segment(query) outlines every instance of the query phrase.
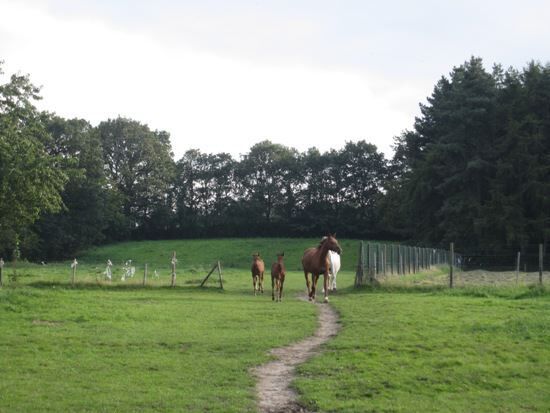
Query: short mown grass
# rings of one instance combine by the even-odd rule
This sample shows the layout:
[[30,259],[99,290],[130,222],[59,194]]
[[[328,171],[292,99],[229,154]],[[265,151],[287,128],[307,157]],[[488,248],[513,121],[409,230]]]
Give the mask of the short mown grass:
[[271,303],[270,288],[261,296],[253,297],[247,272],[233,270],[225,272],[226,288],[223,292],[213,283],[202,289],[196,284],[171,288],[163,286],[142,288],[138,283],[99,284],[93,281],[78,283],[73,288],[63,274],[56,282],[54,274],[45,275],[46,281],[34,276],[32,268],[22,270],[17,284],[0,289],[0,412],[255,412],[254,379],[249,372],[250,368],[267,361],[269,348],[285,345],[312,334],[317,324],[315,307],[293,298],[303,287],[302,277],[289,276],[285,301],[280,304]]
[[[304,292],[303,274],[296,270],[303,249],[319,240],[257,239],[127,242],[79,253],[76,284],[72,287],[70,262],[37,265],[20,262],[15,279],[8,265],[4,270],[5,285],[0,291],[0,412],[255,412],[254,380],[249,369],[268,360],[268,349],[292,343],[313,333],[316,327],[316,307],[296,298]],[[338,336],[323,347],[323,353],[300,367],[295,385],[303,403],[318,412],[509,412],[548,411],[550,404],[550,295],[546,289],[533,286],[482,286],[447,289],[446,269],[406,276],[387,276],[377,288],[353,288],[357,241],[342,241],[344,270],[339,275],[339,291],[331,297],[331,303],[341,316],[342,328]],[[252,252],[260,251],[268,264],[284,249],[289,268],[283,304],[272,303],[268,273],[264,296],[253,297],[249,266]],[[215,273],[205,289],[197,287],[216,260],[221,259],[225,290],[219,290]],[[174,249],[178,255],[177,288],[170,288],[170,255]],[[137,269],[134,278],[121,282],[122,264],[130,258]],[[106,282],[104,272],[107,259],[113,261],[113,282]],[[146,288],[142,286],[143,264],[148,262],[149,276]]]
[[550,293],[541,287],[501,288],[478,287],[449,290],[438,286],[400,286],[394,285],[376,288],[348,289],[331,302],[341,315],[342,329],[339,335],[326,345],[324,354],[301,367],[296,385],[305,403],[313,409],[330,412],[548,412],[550,406]]

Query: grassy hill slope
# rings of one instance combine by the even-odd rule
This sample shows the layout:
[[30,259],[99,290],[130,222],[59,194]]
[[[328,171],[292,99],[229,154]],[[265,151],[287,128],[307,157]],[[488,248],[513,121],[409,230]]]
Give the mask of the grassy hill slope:
[[[302,270],[300,261],[304,250],[309,247],[318,245],[320,239],[294,238],[237,238],[235,239],[204,239],[182,240],[144,241],[118,243],[91,249],[82,253],[78,258],[81,263],[96,264],[103,263],[110,259],[116,266],[131,258],[135,265],[147,264],[155,266],[164,266],[169,265],[172,251],[177,251],[178,265],[182,268],[207,267],[219,259],[224,268],[236,268],[245,269],[250,267],[252,253],[259,252],[267,264],[275,261],[277,252],[284,251],[287,270]],[[343,250],[342,257],[342,269],[352,271],[356,267],[359,240],[338,240]]]

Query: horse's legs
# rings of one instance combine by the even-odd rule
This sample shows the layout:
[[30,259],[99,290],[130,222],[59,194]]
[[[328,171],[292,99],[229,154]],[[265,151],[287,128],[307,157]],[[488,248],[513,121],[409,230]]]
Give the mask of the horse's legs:
[[273,276],[271,276],[272,288],[272,301],[275,301],[275,288],[276,282]]
[[263,294],[264,290],[263,288],[264,276],[264,272],[261,272],[259,278],[259,289],[262,294]]
[[[310,299],[311,301],[311,288],[308,276],[308,272],[304,270],[305,279],[306,283],[307,291],[308,289],[308,296]],[[312,280],[313,278],[313,273],[312,275]]]
[[328,272],[325,272],[324,275],[323,284],[324,282],[324,301],[327,302],[328,302],[328,279],[329,277]]
[[253,290],[255,297],[256,295],[256,275],[254,275],[252,276],[253,286]]
[[316,287],[319,276],[319,274],[312,274],[312,285],[311,289],[310,300],[315,301]]
[[279,297],[279,301],[282,301],[283,289],[284,282],[284,278],[281,278],[280,281]]

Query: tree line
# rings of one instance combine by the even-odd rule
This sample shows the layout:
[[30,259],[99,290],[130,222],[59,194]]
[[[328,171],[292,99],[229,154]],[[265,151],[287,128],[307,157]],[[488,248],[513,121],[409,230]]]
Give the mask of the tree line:
[[522,71],[496,66],[488,73],[479,58],[472,58],[438,81],[412,128],[395,138],[395,155],[389,160],[367,141],[348,142],[341,148],[322,152],[313,147],[303,152],[267,140],[256,143],[239,160],[226,153],[208,154],[192,148],[175,160],[168,132],[153,130],[138,121],[120,117],[103,121],[96,126],[83,119],[65,119],[53,113],[39,111],[35,105],[40,93],[27,76],[16,74],[0,85],[0,252],[5,256],[21,253],[32,259],[64,258],[93,245],[121,240],[144,239],[249,236],[317,236],[331,230],[342,237],[404,239],[427,245],[438,245],[451,241],[474,250],[492,250],[549,240],[550,228],[550,66],[531,62]]

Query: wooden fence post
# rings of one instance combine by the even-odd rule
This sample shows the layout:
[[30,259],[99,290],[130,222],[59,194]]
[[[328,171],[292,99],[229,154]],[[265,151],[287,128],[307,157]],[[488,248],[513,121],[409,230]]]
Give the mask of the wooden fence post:
[[385,278],[386,274],[386,266],[388,259],[387,252],[388,254],[388,249],[386,248],[386,244],[384,244],[384,248],[382,250],[382,274],[383,272]]
[[172,272],[171,275],[171,287],[175,287],[176,281],[176,264],[177,262],[176,253],[177,252],[173,251],[171,263]]
[[364,250],[363,241],[360,241],[358,255],[358,261],[357,265],[355,282],[355,286],[358,287],[363,284],[364,270]]
[[366,263],[369,280],[372,279],[372,264],[373,260],[371,258],[372,249],[369,242],[368,244],[367,242],[366,249],[366,253],[367,263]]
[[450,244],[450,254],[449,258],[450,270],[450,279],[449,277],[450,288],[453,288],[453,275],[454,255],[454,244],[452,241]]
[[539,244],[539,284],[542,285],[543,283],[542,274],[543,276],[543,244]]
[[394,247],[395,247],[392,243],[390,246],[390,256],[391,254],[390,261],[390,270],[392,276],[394,273]]
[[[364,258],[363,264],[365,270],[366,268],[366,276],[369,277],[371,263],[370,254],[370,246],[368,242],[367,242],[364,250],[363,251],[363,260]],[[364,282],[367,279],[363,279]]]
[[399,273],[400,275],[404,275],[405,273],[405,269],[403,265],[403,248],[400,244],[397,248],[397,255],[399,255],[398,260],[399,258],[399,264],[398,262],[399,268]]
[[219,281],[220,287],[223,291],[223,282],[222,277],[221,264],[219,260],[213,265],[213,266],[209,272],[206,276],[202,281],[200,285],[202,288],[212,273],[216,270],[218,271]]
[[220,287],[222,290],[224,289],[223,286],[222,274],[220,261],[218,261],[217,264],[217,268],[219,277],[219,281]]
[[76,270],[78,263],[76,257],[71,264],[72,272],[72,285],[74,286],[75,284]]
[[375,277],[376,276],[377,276],[380,271],[380,248],[379,244],[375,244],[374,255]]
[[147,281],[147,263],[145,263],[144,270],[143,282],[143,286],[145,286]]

